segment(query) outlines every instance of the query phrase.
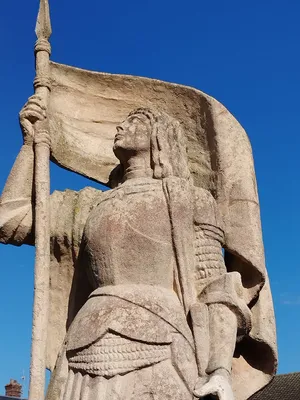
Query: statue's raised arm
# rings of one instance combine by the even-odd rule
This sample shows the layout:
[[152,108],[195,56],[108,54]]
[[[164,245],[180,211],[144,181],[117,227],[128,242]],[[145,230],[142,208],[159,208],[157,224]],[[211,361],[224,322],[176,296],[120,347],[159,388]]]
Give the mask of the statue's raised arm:
[[[23,136],[23,144],[10,173],[0,198],[0,242],[6,244],[20,245],[25,244],[34,245],[34,224],[33,226],[35,205],[34,192],[34,163],[35,159],[34,144],[34,124],[38,121],[44,121],[46,117],[46,110],[41,97],[37,95],[33,95],[28,100],[22,109],[19,115],[20,124]],[[65,221],[68,214],[73,215],[76,205],[75,198],[83,197],[88,192],[99,193],[100,191],[89,189],[78,193],[69,190],[64,192],[54,192],[50,200],[50,208],[52,208],[51,235],[53,239],[59,235],[57,231],[57,224],[58,220]],[[65,207],[64,214],[59,215],[59,208],[65,202]],[[66,238],[71,242],[71,233],[69,233]],[[87,204],[90,201],[86,199]]]
[[34,244],[33,231],[33,214],[34,202],[33,198],[34,168],[34,132],[33,123],[39,120],[41,121],[45,119],[45,110],[40,98],[36,96],[31,96],[20,113],[20,123],[23,135],[23,145],[16,160],[8,178],[0,199],[0,240],[2,243],[20,245],[24,243],[29,244]]

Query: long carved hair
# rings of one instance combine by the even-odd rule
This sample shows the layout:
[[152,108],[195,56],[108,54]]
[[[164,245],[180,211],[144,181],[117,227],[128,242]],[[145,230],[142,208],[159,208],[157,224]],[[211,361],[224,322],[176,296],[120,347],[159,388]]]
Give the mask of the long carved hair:
[[[150,145],[151,157],[150,162],[153,173],[153,178],[158,179],[163,179],[169,177],[176,177],[189,180],[190,176],[190,172],[188,164],[186,139],[180,123],[178,121],[166,114],[161,112],[154,112],[147,108],[138,108],[129,113],[128,117],[131,116],[141,114],[145,116],[149,119],[151,128]],[[123,180],[124,170],[121,164],[110,173],[109,186],[114,187],[118,185]]]

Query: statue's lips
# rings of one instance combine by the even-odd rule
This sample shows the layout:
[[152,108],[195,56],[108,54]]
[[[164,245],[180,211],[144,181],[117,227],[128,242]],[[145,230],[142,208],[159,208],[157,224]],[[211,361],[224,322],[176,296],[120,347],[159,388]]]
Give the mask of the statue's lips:
[[115,135],[114,142],[116,142],[116,141],[124,138],[124,135],[118,133],[118,134]]

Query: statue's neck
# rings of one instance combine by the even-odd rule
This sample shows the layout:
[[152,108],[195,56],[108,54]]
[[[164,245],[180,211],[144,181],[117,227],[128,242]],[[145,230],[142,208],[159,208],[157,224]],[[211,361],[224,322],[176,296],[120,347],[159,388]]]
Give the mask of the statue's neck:
[[142,177],[148,178],[152,178],[153,176],[153,170],[150,168],[133,167],[130,167],[126,168],[124,176],[124,181],[131,179],[138,178],[144,178]]
[[127,160],[123,165],[124,165],[125,174],[124,175],[124,181],[135,178],[144,178],[142,177],[148,178],[152,178],[153,176],[153,171],[150,167],[150,154],[146,153],[143,153],[136,155]]

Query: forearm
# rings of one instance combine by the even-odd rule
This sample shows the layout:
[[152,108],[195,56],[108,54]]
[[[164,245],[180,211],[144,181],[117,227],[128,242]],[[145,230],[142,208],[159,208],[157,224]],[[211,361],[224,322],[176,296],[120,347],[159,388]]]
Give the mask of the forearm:
[[26,243],[31,244],[32,240],[30,236],[32,229],[32,207],[33,201],[32,196],[33,190],[34,156],[33,147],[27,144],[23,145],[11,171],[0,199],[0,242],[5,243],[18,244]]
[[0,206],[1,204],[17,200],[28,199],[31,203],[33,182],[34,166],[34,155],[33,146],[31,145],[24,144],[21,149],[18,155],[10,173],[1,196],[0,201]]
[[236,344],[236,342],[249,333],[251,329],[251,313],[243,297],[243,288],[239,272],[231,272],[220,276],[203,281],[203,287],[199,301],[207,305],[209,318],[209,343],[210,352],[207,373],[211,373],[218,369],[226,369],[230,374],[231,368],[231,364]]
[[207,371],[208,375],[219,369],[226,369],[230,375],[231,371],[232,361],[236,343],[237,335],[237,318],[235,314],[227,305],[221,304],[210,304],[208,308],[209,316],[210,356]]

